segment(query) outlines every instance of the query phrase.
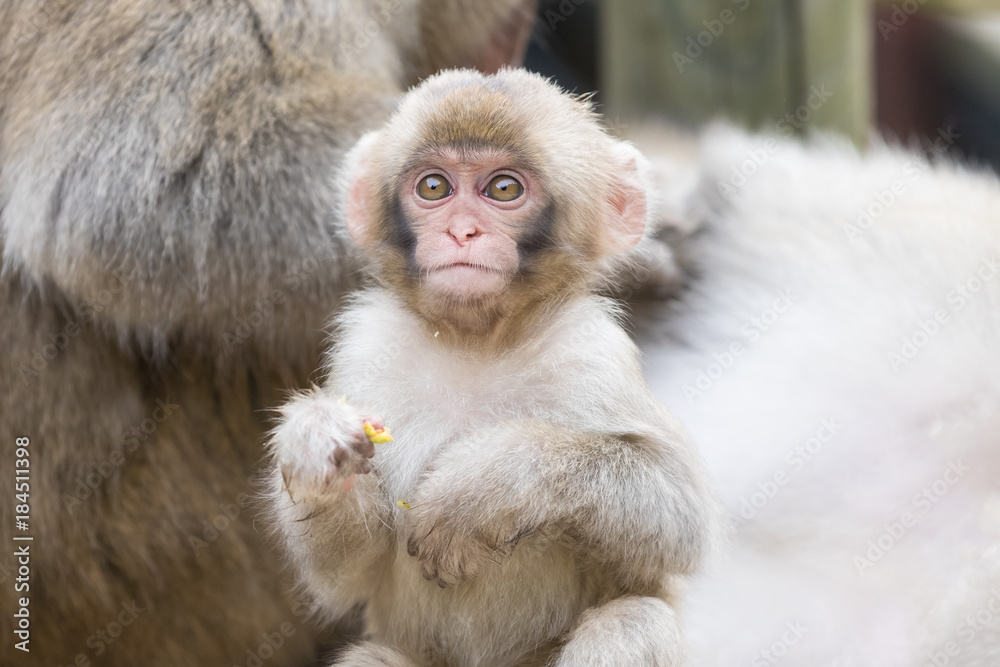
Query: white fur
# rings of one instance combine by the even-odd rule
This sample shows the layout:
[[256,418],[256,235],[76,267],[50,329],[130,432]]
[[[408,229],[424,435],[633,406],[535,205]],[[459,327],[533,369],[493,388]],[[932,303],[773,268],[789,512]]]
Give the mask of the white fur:
[[[396,438],[376,448],[371,475],[359,475],[356,487],[345,495],[302,493],[294,482],[288,486],[300,504],[292,504],[278,474],[272,479],[278,529],[303,582],[331,617],[343,614],[355,603],[366,602],[366,634],[379,644],[401,649],[412,658],[428,651],[451,664],[492,666],[537,664],[531,654],[551,655],[575,626],[599,628],[607,637],[603,651],[584,663],[572,657],[590,653],[591,633],[578,628],[560,665],[610,665],[626,644],[634,655],[654,656],[656,666],[679,665],[682,646],[674,613],[667,603],[677,576],[694,569],[713,543],[712,497],[680,425],[655,402],[642,382],[637,351],[603,299],[584,297],[555,308],[517,348],[498,355],[459,349],[436,338],[395,297],[380,289],[360,294],[339,319],[325,387],[292,401],[272,443],[277,465],[286,469],[306,462],[321,480],[330,464],[320,461],[343,434],[312,437],[347,414],[335,398],[343,393],[361,412],[380,416]],[[442,588],[422,576],[426,563],[407,554],[408,538],[427,533],[434,526],[421,548],[439,548]],[[384,649],[361,646],[340,664],[363,664]],[[645,444],[611,443],[616,434],[637,434]],[[480,541],[481,533],[500,538],[501,549]],[[589,441],[595,434],[609,434],[612,439]],[[575,525],[576,537],[563,533]]]
[[[717,188],[754,152],[759,158],[768,138],[719,129],[704,140],[697,187],[688,193],[687,216],[707,227],[691,249],[699,276],[679,309],[672,310],[659,332],[642,340],[651,387],[693,433],[734,516],[761,484],[776,492],[749,521],[740,521],[728,563],[699,585],[689,602],[692,666],[912,667],[929,664],[952,643],[948,666],[992,667],[1000,662],[1000,275],[991,272],[1000,255],[1000,186],[995,176],[942,162],[933,164],[907,151],[877,145],[864,154],[837,140],[819,140],[807,145],[780,140],[745,184],[726,197]],[[919,520],[861,575],[855,561],[906,510]],[[894,370],[888,358],[942,309],[949,318],[909,362]],[[956,461],[969,468],[928,510],[914,496],[943,476]],[[700,397],[684,390],[729,352],[734,342],[744,349]],[[860,214],[896,183],[895,198],[861,235],[847,233]],[[837,431],[811,460],[793,463],[795,449],[832,421]],[[960,304],[951,289],[981,272],[989,277],[975,297]],[[974,632],[963,631],[964,618],[987,608],[995,591],[993,623]],[[791,290],[793,305],[775,319],[768,311],[783,290]],[[764,316],[770,323],[763,332],[752,323]]]

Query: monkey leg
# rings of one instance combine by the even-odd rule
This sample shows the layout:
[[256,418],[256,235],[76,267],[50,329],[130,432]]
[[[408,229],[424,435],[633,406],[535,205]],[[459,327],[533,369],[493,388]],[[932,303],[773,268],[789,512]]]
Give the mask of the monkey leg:
[[390,647],[372,642],[363,642],[353,646],[338,658],[330,667],[422,667],[419,663],[414,661],[401,652]]
[[683,643],[676,613],[664,600],[652,597],[629,596],[616,599],[586,611],[572,632],[568,641],[554,663],[554,667],[679,667],[683,662]]

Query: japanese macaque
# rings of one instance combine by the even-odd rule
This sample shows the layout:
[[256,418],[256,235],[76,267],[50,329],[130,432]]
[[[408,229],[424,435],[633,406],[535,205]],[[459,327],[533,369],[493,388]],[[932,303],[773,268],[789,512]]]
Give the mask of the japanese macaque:
[[[680,665],[684,651],[674,599],[680,579],[696,571],[716,540],[714,497],[694,449],[678,423],[648,392],[639,369],[637,350],[619,323],[616,307],[592,292],[614,261],[642,238],[648,215],[644,159],[634,148],[605,134],[587,101],[569,96],[537,75],[509,69],[490,77],[462,69],[437,75],[410,92],[384,128],[363,137],[348,157],[341,181],[347,230],[366,255],[373,284],[339,313],[324,384],[286,403],[270,443],[274,466],[269,498],[277,534],[318,609],[333,619],[363,604],[366,639],[337,658],[336,665],[561,665]],[[364,424],[391,430],[394,441],[373,446]]]
[[[0,665],[207,666],[265,664],[271,667],[313,664],[320,639],[289,593],[276,557],[255,528],[250,499],[259,470],[267,410],[283,401],[290,387],[305,387],[319,360],[326,317],[352,282],[355,264],[339,239],[331,182],[345,154],[363,133],[382,124],[409,85],[442,67],[477,66],[488,70],[519,61],[534,21],[534,0],[231,0],[216,2],[30,0],[0,2],[0,472],[0,537],[31,536],[30,582],[15,582],[20,565],[12,547],[0,555]],[[15,527],[15,440],[31,439],[30,518],[26,532]],[[29,600],[30,630],[26,639],[14,635],[21,598]],[[124,605],[142,612],[124,627],[118,622]]]
[[[927,156],[877,143],[862,151],[840,139],[820,138],[804,142],[716,127],[699,141],[691,161],[676,168],[692,175],[671,198],[690,227],[704,230],[690,239],[686,253],[697,268],[679,304],[673,304],[658,326],[648,322],[640,339],[651,389],[678,415],[700,445],[736,527],[729,560],[688,591],[689,657],[697,666],[776,665],[783,667],[993,667],[1000,664],[1000,251],[1000,180],[994,172],[969,168],[941,156],[964,127],[943,127]],[[685,153],[669,144],[664,159],[679,160]]]

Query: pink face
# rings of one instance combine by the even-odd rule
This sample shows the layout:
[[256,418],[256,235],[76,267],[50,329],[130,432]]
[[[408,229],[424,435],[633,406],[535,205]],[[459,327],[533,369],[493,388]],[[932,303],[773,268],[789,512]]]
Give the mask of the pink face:
[[399,194],[402,210],[416,239],[413,259],[422,277],[424,286],[431,293],[459,300],[471,300],[499,293],[506,288],[519,266],[518,241],[537,220],[542,204],[538,183],[522,171],[508,167],[496,159],[459,160],[456,156],[445,156],[434,160],[405,181]]

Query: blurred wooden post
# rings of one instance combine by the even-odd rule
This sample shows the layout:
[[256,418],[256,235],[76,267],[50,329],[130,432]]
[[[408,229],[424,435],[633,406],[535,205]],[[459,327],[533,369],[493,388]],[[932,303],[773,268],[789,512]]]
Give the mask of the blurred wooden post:
[[622,120],[653,115],[668,116],[686,124],[699,124],[720,115],[755,128],[772,128],[783,119],[796,129],[834,129],[862,142],[867,138],[872,116],[872,14],[869,0],[602,0],[601,91],[610,117]]
[[803,36],[804,84],[806,95],[811,86],[825,84],[833,94],[815,114],[813,121],[817,127],[833,129],[846,134],[859,143],[865,142],[868,138],[874,115],[874,79],[875,71],[873,54],[874,24],[874,9],[867,0],[800,0],[803,10]]

